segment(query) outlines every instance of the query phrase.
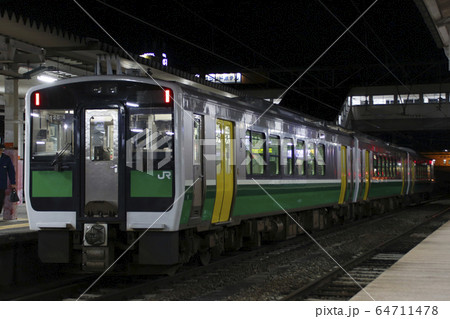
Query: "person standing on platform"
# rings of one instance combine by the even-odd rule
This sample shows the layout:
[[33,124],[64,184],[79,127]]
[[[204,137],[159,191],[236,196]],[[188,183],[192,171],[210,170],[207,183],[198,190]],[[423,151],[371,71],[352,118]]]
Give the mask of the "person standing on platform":
[[2,213],[3,205],[4,205],[5,191],[7,189],[8,183],[7,179],[8,177],[12,188],[16,188],[15,171],[14,166],[9,155],[3,154],[4,148],[5,148],[3,144],[0,144],[0,214]]

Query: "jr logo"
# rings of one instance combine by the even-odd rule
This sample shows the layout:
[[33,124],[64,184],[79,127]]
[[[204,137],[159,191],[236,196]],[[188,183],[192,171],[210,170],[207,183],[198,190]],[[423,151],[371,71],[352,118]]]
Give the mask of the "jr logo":
[[162,171],[164,172],[160,172],[162,173],[157,175],[159,176],[157,176],[159,180],[165,179],[168,178],[166,179],[171,179],[171,172],[169,171]]

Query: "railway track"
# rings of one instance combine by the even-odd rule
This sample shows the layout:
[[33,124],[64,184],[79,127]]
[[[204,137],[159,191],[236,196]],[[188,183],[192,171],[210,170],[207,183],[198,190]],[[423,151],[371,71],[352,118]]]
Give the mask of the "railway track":
[[47,301],[60,300],[66,296],[80,290],[84,286],[86,282],[92,282],[96,278],[91,275],[80,275],[82,276],[77,276],[47,283],[32,285],[34,286],[15,293],[13,292],[8,293],[7,297],[5,296],[1,298],[2,300],[25,301]]
[[[11,300],[72,300],[93,301],[116,300],[137,300],[170,290],[173,285],[180,287],[189,285],[189,283],[209,277],[215,277],[227,272],[232,268],[238,268],[243,264],[259,263],[266,258],[314,245],[305,235],[289,240],[267,245],[248,251],[242,251],[223,256],[206,266],[201,266],[189,264],[174,275],[169,277],[153,276],[148,277],[142,276],[131,277],[105,276],[85,294],[83,293],[99,276],[92,276],[84,277],[78,281],[63,282],[59,287],[41,288],[37,291],[18,297]],[[341,232],[369,223],[378,221],[384,218],[389,218],[390,214],[371,219],[366,219],[342,226],[337,230],[333,228],[316,233],[317,238],[327,238],[331,240]],[[213,292],[203,300],[215,300],[223,295],[231,293],[227,290],[219,292]],[[258,280],[257,276],[249,280]]]
[[[93,290],[93,292],[83,296],[80,300],[150,300],[160,294],[180,289],[189,289],[190,284],[200,281],[214,280],[217,278],[225,278],[237,269],[241,269],[250,265],[256,265],[268,259],[293,251],[307,248],[316,245],[306,236],[302,236],[294,239],[261,247],[252,251],[240,252],[234,255],[226,256],[209,265],[188,270],[183,271],[171,277],[165,277],[121,288],[106,289],[102,288]],[[222,300],[242,289],[256,283],[264,281],[271,273],[264,272],[248,276],[243,280],[235,284],[225,285],[200,296],[192,298],[193,300],[204,301]],[[338,229],[330,229],[314,234],[315,238],[318,240],[331,242],[342,233],[351,229],[382,221],[384,219],[390,218],[394,214],[386,214],[373,219],[366,219],[347,225]],[[386,269],[396,261],[391,259],[390,263],[386,265]]]
[[438,221],[444,214],[450,211],[450,207],[430,217],[422,223],[410,229],[404,233],[376,247],[363,255],[358,257],[353,260],[342,265],[342,268],[336,266],[333,271],[313,282],[292,292],[281,300],[304,300],[308,301],[321,300],[325,300],[344,301],[349,300],[401,258],[441,225]]
[[[306,250],[315,244],[306,236],[301,236],[290,240],[266,245],[254,250],[237,252],[229,255],[222,256],[209,265],[201,267],[193,264],[185,266],[177,273],[171,277],[151,276],[135,276],[131,277],[115,276],[106,276],[100,279],[93,287],[83,294],[90,285],[97,280],[97,277],[87,277],[77,282],[73,282],[59,288],[55,288],[13,299],[17,300],[91,300],[95,301],[106,300],[166,300],[160,299],[161,295],[170,295],[172,291],[177,293],[181,290],[189,290],[191,285],[212,281],[222,278],[225,282],[234,271],[255,267],[277,257],[290,252]],[[214,287],[201,295],[195,296],[193,291],[188,300],[223,300],[240,290],[252,285],[265,281],[271,275],[270,270],[263,272],[248,272],[247,277],[234,283],[225,283],[220,287]],[[362,227],[366,228],[372,223],[376,223],[397,215],[393,213],[380,215],[376,218],[366,219],[357,222],[315,233],[314,237],[318,240],[326,242],[336,242],[339,236],[354,228]],[[362,284],[370,282],[370,276],[376,276],[369,273],[369,269],[378,269],[378,276],[382,269],[382,263],[386,264],[386,269],[395,261],[395,257],[385,257],[381,255],[374,258],[378,261],[377,267],[370,265],[354,268],[350,265],[344,265],[344,269],[355,269],[354,277],[358,277]],[[343,288],[335,287],[324,293],[331,295],[330,299],[335,298],[337,289],[350,291],[352,285],[356,286],[353,281],[349,282],[348,276],[335,281]],[[309,295],[320,300],[320,296],[314,297],[312,292],[325,285],[318,281],[308,286],[316,286]],[[373,252],[371,256],[365,255],[353,260],[351,264],[358,264],[358,261],[375,256]],[[330,274],[330,282],[338,278],[339,274],[337,271],[334,275]],[[167,300],[185,300],[183,297],[173,299],[169,296]],[[285,300],[295,300],[295,296],[291,296]],[[417,241],[419,236],[414,236]],[[347,296],[352,293],[346,292]],[[420,238],[419,242],[424,238]]]

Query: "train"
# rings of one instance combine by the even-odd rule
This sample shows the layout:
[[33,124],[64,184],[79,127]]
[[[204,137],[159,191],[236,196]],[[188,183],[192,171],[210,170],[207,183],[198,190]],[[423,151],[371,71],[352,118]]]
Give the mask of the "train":
[[110,269],[161,273],[197,258],[203,265],[224,252],[260,246],[262,242],[288,239],[306,232],[319,230],[393,209],[412,201],[421,201],[429,197],[434,183],[433,162],[423,158],[413,150],[394,146],[364,134],[351,131],[257,99],[222,96],[209,91],[178,83],[121,75],[99,75],[67,79],[31,88],[26,94],[25,165],[25,197],[30,229],[38,231],[38,254],[42,262],[64,264],[85,272],[100,272]]

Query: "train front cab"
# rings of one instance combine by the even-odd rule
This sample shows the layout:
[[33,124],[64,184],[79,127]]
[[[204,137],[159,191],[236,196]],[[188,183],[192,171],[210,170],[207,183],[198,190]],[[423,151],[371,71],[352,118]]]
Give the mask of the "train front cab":
[[[143,83],[127,81],[74,81],[53,86],[37,88],[27,94],[26,200],[31,229],[39,230],[39,256],[43,262],[82,264],[85,271],[100,271],[107,268],[119,254],[125,250],[146,228],[169,229],[176,224],[174,214],[167,214],[162,218],[163,213],[171,209],[175,197],[174,133],[173,100],[166,97],[173,92],[169,89],[162,91],[160,87]],[[178,252],[163,252],[167,247],[162,246],[156,247],[152,242],[151,247],[157,252],[150,258],[160,255],[163,262],[178,262]],[[138,259],[150,262],[142,249]],[[167,232],[168,236],[172,235],[172,242],[177,241],[176,232]],[[144,239],[143,245],[149,241]],[[170,243],[170,238],[164,242]]]

